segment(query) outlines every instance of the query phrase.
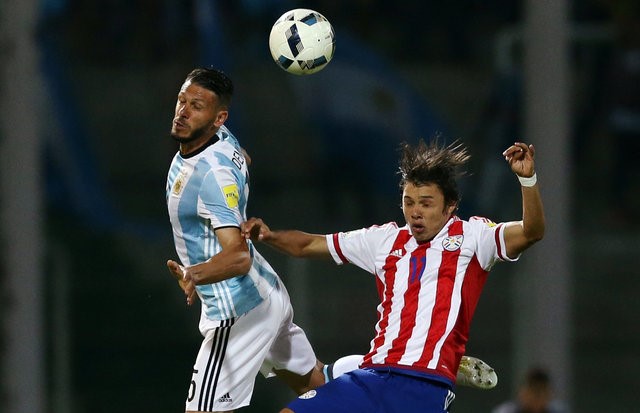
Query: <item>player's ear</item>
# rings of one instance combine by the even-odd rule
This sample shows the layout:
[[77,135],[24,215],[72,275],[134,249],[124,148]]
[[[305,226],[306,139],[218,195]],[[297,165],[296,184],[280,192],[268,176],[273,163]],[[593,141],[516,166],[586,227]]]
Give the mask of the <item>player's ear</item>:
[[224,124],[228,117],[228,111],[226,110],[219,110],[217,114],[214,123],[214,125],[218,128]]
[[445,208],[446,212],[446,215],[453,215],[455,212],[458,206],[458,204],[456,203],[451,203]]

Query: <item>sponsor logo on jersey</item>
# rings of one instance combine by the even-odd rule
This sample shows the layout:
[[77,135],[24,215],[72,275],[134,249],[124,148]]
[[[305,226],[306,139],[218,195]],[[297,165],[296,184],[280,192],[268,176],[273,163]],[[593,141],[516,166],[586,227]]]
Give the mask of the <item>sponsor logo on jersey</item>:
[[452,236],[449,236],[444,239],[442,243],[444,249],[448,251],[454,251],[458,250],[461,246],[463,242],[464,236],[462,235],[456,235]]
[[225,200],[228,207],[233,208],[237,207],[239,202],[239,190],[237,184],[232,184],[226,186],[222,188],[225,196]]
[[231,403],[233,400],[230,395],[228,391],[226,394],[225,394],[217,400],[220,403]]
[[317,393],[315,390],[311,390],[299,396],[300,399],[310,399],[315,397]]
[[391,252],[390,255],[401,258],[404,254],[404,250],[402,249],[396,249]]

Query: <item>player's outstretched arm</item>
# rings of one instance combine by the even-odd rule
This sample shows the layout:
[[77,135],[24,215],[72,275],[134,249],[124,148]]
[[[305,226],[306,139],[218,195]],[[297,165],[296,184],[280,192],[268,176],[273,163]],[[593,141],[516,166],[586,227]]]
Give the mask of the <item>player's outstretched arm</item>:
[[296,230],[291,230],[273,231],[266,225],[262,219],[253,217],[242,224],[242,232],[245,238],[263,242],[269,245],[279,251],[291,256],[298,257],[331,258],[330,252],[324,235],[312,234]]
[[506,252],[509,257],[515,257],[532,245],[543,238],[545,230],[545,219],[542,201],[538,185],[534,159],[535,153],[535,147],[518,141],[504,151],[503,154],[511,169],[517,176],[521,184],[522,202],[522,221],[509,223],[505,230],[505,236]]

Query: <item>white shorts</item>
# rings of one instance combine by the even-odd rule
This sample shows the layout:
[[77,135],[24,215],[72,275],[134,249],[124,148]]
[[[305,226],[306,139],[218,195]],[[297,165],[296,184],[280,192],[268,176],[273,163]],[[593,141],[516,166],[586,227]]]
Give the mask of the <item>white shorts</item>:
[[283,284],[279,283],[262,303],[244,315],[230,320],[210,320],[203,316],[200,323],[200,328],[204,338],[195,363],[186,403],[186,411],[199,411],[204,412],[233,410],[250,404],[256,375],[260,371],[266,378],[273,375],[273,369],[283,369],[302,375],[306,374],[313,369],[316,363],[316,356],[303,330],[293,323],[293,311],[288,294]]

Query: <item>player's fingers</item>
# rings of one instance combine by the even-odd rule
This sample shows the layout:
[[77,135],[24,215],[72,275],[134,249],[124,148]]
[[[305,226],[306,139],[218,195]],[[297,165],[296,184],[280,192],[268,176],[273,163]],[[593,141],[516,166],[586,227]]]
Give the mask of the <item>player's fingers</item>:
[[192,275],[190,269],[186,268],[188,269],[183,268],[182,277],[182,279],[186,282],[192,282],[193,280]]
[[241,225],[241,233],[246,239],[250,238],[251,227],[252,225],[251,224],[247,222],[243,222]]
[[167,266],[172,276],[173,276],[179,280],[183,276],[181,267],[178,263],[172,260],[168,260],[167,262]]
[[510,158],[519,150],[518,146],[514,145],[512,145],[507,148],[507,149],[503,151],[502,155],[506,158]]
[[533,144],[530,144],[528,147],[529,151],[531,155],[531,157],[534,157],[535,155],[535,148]]
[[241,231],[243,234],[245,238],[251,238],[252,233],[254,232],[257,225],[259,225],[258,220],[255,218],[251,217],[246,221],[241,224]]
[[190,294],[187,295],[187,303],[188,305],[192,305],[195,301],[196,293],[195,294],[195,289],[193,289]]
[[263,225],[262,225],[259,232],[258,237],[259,240],[263,240],[268,237],[269,233],[270,235],[270,230],[267,226]]

